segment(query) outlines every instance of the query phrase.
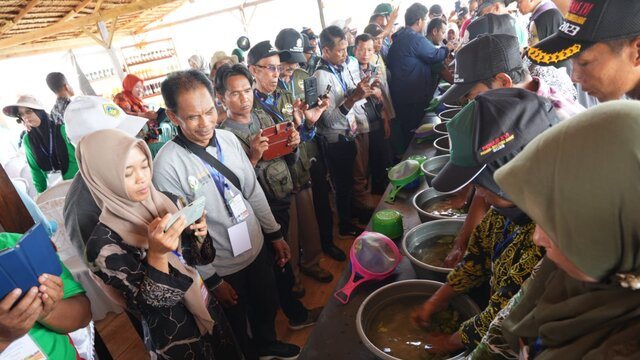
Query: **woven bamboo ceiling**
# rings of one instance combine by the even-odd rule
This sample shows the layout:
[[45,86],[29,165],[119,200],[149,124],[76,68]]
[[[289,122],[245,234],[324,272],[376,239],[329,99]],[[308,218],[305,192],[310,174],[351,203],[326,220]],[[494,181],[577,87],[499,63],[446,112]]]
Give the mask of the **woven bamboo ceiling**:
[[123,35],[141,31],[144,27],[162,18],[182,5],[187,0],[0,0],[0,55],[4,55],[32,50],[71,47],[95,41],[109,47],[113,36],[106,40],[100,33],[97,24],[102,22],[110,34]]

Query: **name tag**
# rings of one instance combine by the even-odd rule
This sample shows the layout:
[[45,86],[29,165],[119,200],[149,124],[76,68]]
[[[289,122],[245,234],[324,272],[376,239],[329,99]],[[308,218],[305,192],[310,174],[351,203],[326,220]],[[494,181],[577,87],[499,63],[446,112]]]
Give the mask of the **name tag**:
[[236,223],[240,223],[247,219],[249,215],[249,212],[244,202],[243,196],[241,194],[237,194],[231,198],[228,202],[228,206],[236,222]]
[[243,221],[237,224],[236,224],[228,229],[228,233],[234,257],[239,255],[251,249],[252,248],[247,223]]
[[38,346],[28,333],[20,338],[12,342],[0,355],[0,360],[45,360],[47,357]]

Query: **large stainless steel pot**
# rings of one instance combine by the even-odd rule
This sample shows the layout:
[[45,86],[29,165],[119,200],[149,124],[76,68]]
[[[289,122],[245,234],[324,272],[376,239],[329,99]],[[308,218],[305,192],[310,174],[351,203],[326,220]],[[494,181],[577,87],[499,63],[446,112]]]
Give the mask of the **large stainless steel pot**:
[[[436,292],[443,284],[435,281],[425,280],[406,280],[389,284],[377,290],[367,297],[361,305],[357,313],[356,322],[357,330],[360,338],[365,346],[377,357],[383,360],[411,360],[409,359],[399,359],[384,352],[377,348],[367,337],[366,330],[376,314],[388,304],[402,297],[420,295],[424,296],[425,300]],[[465,318],[469,318],[479,313],[480,309],[470,298],[465,295],[459,295],[452,299],[452,306]],[[464,359],[464,354],[462,353],[450,358],[450,360]]]
[[437,220],[424,223],[415,227],[405,234],[402,243],[402,250],[409,259],[415,271],[418,278],[431,280],[446,281],[446,276],[453,269],[432,265],[421,261],[414,257],[415,249],[421,246],[427,241],[433,241],[438,235],[457,235],[462,227],[464,220],[458,219],[445,219],[441,220]]

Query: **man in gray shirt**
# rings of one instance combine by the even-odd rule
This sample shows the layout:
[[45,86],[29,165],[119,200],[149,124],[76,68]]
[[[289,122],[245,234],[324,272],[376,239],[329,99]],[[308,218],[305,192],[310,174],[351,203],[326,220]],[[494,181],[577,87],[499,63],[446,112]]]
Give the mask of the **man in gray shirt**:
[[[213,263],[198,268],[207,286],[222,304],[238,342],[248,359],[273,356],[283,358],[294,358],[301,351],[297,346],[277,341],[274,322],[277,309],[277,297],[274,276],[271,266],[275,260],[281,267],[290,259],[290,251],[272,214],[263,191],[258,183],[252,166],[236,136],[228,131],[217,129],[217,114],[213,97],[213,86],[207,77],[199,71],[190,70],[172,73],[162,84],[162,92],[168,115],[174,124],[179,127],[179,135],[163,147],[156,157],[153,181],[157,188],[183,197],[191,202],[200,197],[206,197],[205,206],[209,233],[213,239],[217,254]],[[226,171],[211,156],[227,167],[231,174],[221,175]],[[268,245],[274,250],[276,260],[269,255]],[[247,319],[249,323],[252,339],[248,336]]]

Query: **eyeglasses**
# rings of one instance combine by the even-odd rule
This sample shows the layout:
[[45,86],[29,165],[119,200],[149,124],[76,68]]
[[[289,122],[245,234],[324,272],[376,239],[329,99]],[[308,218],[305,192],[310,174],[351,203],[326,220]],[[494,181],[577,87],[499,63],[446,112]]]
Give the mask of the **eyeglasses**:
[[283,71],[283,67],[280,65],[277,66],[273,65],[267,65],[267,66],[255,64],[254,66],[264,69],[265,69],[271,73],[279,73]]

